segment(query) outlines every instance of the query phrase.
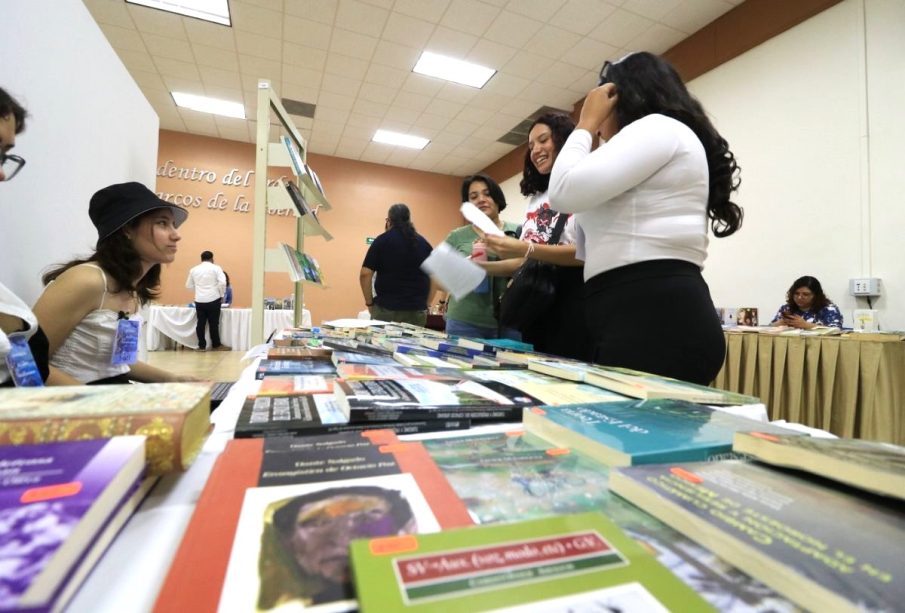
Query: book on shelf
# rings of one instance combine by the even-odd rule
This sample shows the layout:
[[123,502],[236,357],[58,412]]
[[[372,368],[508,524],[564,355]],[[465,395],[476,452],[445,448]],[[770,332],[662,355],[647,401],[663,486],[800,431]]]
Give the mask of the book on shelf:
[[332,349],[328,348],[307,346],[277,346],[268,348],[267,355],[267,359],[276,360],[290,360],[294,359],[307,360],[330,360],[332,353]]
[[284,135],[281,139],[288,151],[292,168],[301,183],[303,183],[319,201],[329,207],[321,181],[314,171],[303,159],[291,138]]
[[751,455],[757,460],[774,465],[801,470],[857,488],[905,500],[905,448],[888,443],[839,438],[835,439],[804,437],[754,431],[736,433],[733,448],[737,452]]
[[333,385],[334,377],[321,375],[285,375],[281,376],[266,376],[261,380],[261,384],[255,396],[282,396],[312,394],[328,394],[333,392]]
[[292,180],[285,183],[286,188],[292,202],[295,207],[299,217],[311,214],[315,221],[319,223],[316,216],[304,196]]
[[760,398],[718,389],[644,372],[623,368],[592,365],[584,369],[584,382],[631,397],[642,399],[656,399],[660,398],[682,400],[704,404],[725,405],[761,404]]
[[145,467],[145,436],[121,436],[108,439],[54,442],[42,444],[0,447],[0,465],[3,477],[0,481],[0,549],[2,560],[0,575],[0,610],[61,611],[135,506],[136,493],[147,493],[142,484]]
[[905,600],[905,582],[901,543],[905,542],[905,517],[899,500],[873,495],[801,473],[741,461],[651,465],[615,469],[610,476],[610,489],[709,549],[805,609],[816,611],[898,611]]
[[[682,611],[711,610],[705,601],[666,569],[641,545],[628,536],[601,513],[585,513],[488,526],[480,526],[436,533],[355,540],[351,546],[351,557],[360,610],[364,613],[390,611],[423,611],[466,612],[524,606],[525,610]],[[561,599],[569,599],[565,607]]]
[[159,384],[87,386],[52,386],[9,389],[0,394],[0,446],[104,438],[121,435],[139,434],[147,436],[146,452],[150,474],[157,475],[186,469],[197,456],[210,429],[210,386],[191,382]]
[[434,419],[469,419],[475,421],[518,421],[522,407],[537,404],[536,399],[508,386],[491,381],[482,383],[464,378],[416,379],[337,380],[333,391],[344,413],[349,413],[351,422],[368,421],[384,421]]
[[[381,488],[403,493],[406,502],[417,497],[416,510],[429,514],[439,527],[450,528],[472,524],[469,514],[420,443],[400,443],[391,431],[374,430],[364,433],[302,438],[230,441],[218,459],[199,500],[157,602],[156,611],[212,610],[216,609],[245,610],[235,603],[258,598],[258,585],[268,586],[266,592],[290,590],[283,605],[298,606],[304,601],[305,573],[280,552],[290,543],[269,541],[273,527],[261,514],[247,521],[243,504],[250,497],[267,498],[297,507],[299,513],[283,512],[294,528],[302,511],[334,510],[307,527],[329,528],[330,543],[315,538],[317,530],[304,532],[310,541],[329,556],[312,555],[312,562],[324,573],[315,573],[316,584],[347,569],[347,551],[343,541],[352,537],[363,524],[380,533],[379,525],[388,525],[375,513],[365,513],[364,521],[328,522],[329,517],[348,519],[367,506],[367,495],[384,495],[402,505],[393,492],[373,491]],[[346,585],[333,585],[331,590],[318,589],[322,596],[333,595],[347,601]],[[308,507],[297,496],[322,499]],[[239,516],[251,526],[246,534]],[[264,555],[248,554],[249,546]],[[368,466],[379,461],[382,466]]]
[[557,406],[535,407],[525,410],[523,417],[525,429],[560,446],[577,449],[610,466],[626,466],[640,464],[717,459],[733,457],[732,446],[735,433],[741,431],[762,431],[772,433],[789,434],[789,430],[681,400],[662,399],[642,401],[627,401]]
[[247,398],[238,416],[235,431],[235,438],[254,438],[280,436],[296,436],[366,430],[376,428],[390,428],[401,434],[408,434],[465,429],[470,428],[470,420],[466,418],[448,418],[438,417],[430,419],[408,420],[403,422],[374,424],[370,421],[350,422],[349,414],[332,393],[289,396],[260,396]]
[[300,282],[305,281],[325,288],[325,278],[322,270],[318,262],[314,257],[297,250],[285,243],[279,243],[279,244],[287,262],[290,276],[293,282]]
[[266,376],[287,375],[335,375],[335,366],[329,361],[318,359],[292,359],[288,360],[282,359],[277,360],[265,359],[259,363],[255,373],[256,379],[262,379]]

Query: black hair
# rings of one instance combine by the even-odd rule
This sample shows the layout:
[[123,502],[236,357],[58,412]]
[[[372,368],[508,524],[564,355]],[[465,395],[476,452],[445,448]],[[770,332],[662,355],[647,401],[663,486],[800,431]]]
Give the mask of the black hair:
[[230,287],[230,279],[228,274],[225,270],[224,273],[224,274],[226,281],[226,286],[229,287]]
[[278,534],[285,538],[290,538],[295,528],[299,511],[303,506],[338,496],[371,496],[384,500],[390,504],[390,513],[398,530],[414,519],[413,513],[409,504],[399,491],[373,486],[354,486],[333,488],[313,492],[293,498],[286,504],[273,513],[273,524]]
[[131,221],[114,233],[98,242],[95,252],[86,258],[78,258],[48,270],[42,277],[42,281],[45,286],[71,268],[86,263],[96,263],[115,283],[117,292],[122,291],[134,292],[142,306],[158,296],[160,287],[161,265],[156,263],[138,281],[134,281],[142,270],[141,258],[134,246],[131,239],[126,236],[125,228],[136,229],[145,217],[156,214],[159,210],[153,210]]
[[487,186],[491,197],[498,208],[498,211],[501,212],[505,209],[507,205],[504,193],[498,183],[484,173],[479,173],[466,177],[463,181],[461,188],[461,199],[464,203],[469,201],[469,193],[471,184],[475,182],[484,182]]
[[809,289],[814,295],[810,310],[817,312],[829,305],[831,301],[825,294],[821,284],[818,279],[812,276],[802,276],[794,281],[786,293],[787,305],[793,312],[799,310],[794,300],[795,291],[800,288],[805,287]]
[[706,154],[709,172],[709,193],[706,213],[711,221],[711,229],[716,237],[727,237],[742,227],[743,209],[730,200],[731,192],[736,191],[740,184],[740,169],[726,140],[718,133],[705,113],[699,101],[689,93],[679,74],[671,64],[659,56],[645,51],[632,54],[609,66],[604,82],[609,81],[615,84],[618,97],[615,112],[619,127],[623,128],[635,121],[650,114],[660,114],[676,119],[691,129],[702,143]]
[[408,206],[402,203],[396,203],[391,206],[386,214],[391,228],[396,228],[407,238],[412,246],[417,246],[417,232],[411,220],[411,215]]
[[214,256],[212,252],[208,250],[206,250],[201,253],[200,257],[201,261],[213,261]]
[[8,117],[11,113],[14,118],[16,126],[15,133],[19,135],[25,128],[25,119],[27,115],[27,111],[11,96],[4,89],[0,88],[0,117]]
[[[547,113],[536,119],[529,130],[529,133],[537,124],[542,124],[550,128],[555,148],[555,152],[558,153],[575,127],[575,122],[570,116],[559,113]],[[531,151],[526,149],[522,179],[519,184],[522,195],[529,196],[546,191],[549,186],[550,174],[543,174],[539,173],[531,159]]]

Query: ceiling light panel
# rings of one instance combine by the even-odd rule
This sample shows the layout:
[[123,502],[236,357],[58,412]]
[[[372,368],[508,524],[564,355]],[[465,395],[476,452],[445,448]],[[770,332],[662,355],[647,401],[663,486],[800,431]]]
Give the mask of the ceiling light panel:
[[231,26],[231,20],[227,0],[126,0],[127,3],[143,6],[200,19],[227,26]]
[[399,133],[381,129],[378,129],[375,133],[372,140],[374,142],[399,146],[415,149],[422,149],[431,141],[428,139],[411,135]]
[[177,92],[172,92],[173,99],[178,106],[201,112],[207,113],[240,119],[246,119],[244,107],[241,103],[234,102],[190,94]]
[[461,60],[427,51],[424,51],[415,66],[413,72],[439,78],[479,89],[483,87],[496,72],[496,70]]

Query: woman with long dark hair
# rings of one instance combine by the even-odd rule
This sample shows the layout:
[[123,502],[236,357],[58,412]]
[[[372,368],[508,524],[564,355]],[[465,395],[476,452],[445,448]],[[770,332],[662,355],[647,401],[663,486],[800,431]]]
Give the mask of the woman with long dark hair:
[[[739,185],[738,167],[727,143],[710,122],[699,102],[689,93],[675,69],[661,57],[641,51],[602,66],[599,85],[586,96],[578,124],[554,163],[550,183],[551,205],[557,210],[575,213],[580,227],[578,258],[585,260],[585,313],[594,346],[594,361],[603,365],[622,366],[704,384],[710,383],[722,366],[726,343],[701,269],[707,254],[708,226],[716,237],[726,237],[740,229],[743,210],[729,198]],[[591,152],[595,134],[605,142]]]
[[[360,273],[360,285],[365,303],[372,318],[379,320],[401,322],[424,326],[427,318],[427,302],[430,291],[430,278],[420,269],[420,265],[431,253],[431,245],[417,232],[411,220],[411,214],[407,205],[398,202],[389,208],[385,221],[385,232],[376,238],[367,251]],[[372,283],[377,272],[376,283]]]
[[144,185],[133,182],[108,186],[92,196],[88,213],[99,234],[95,252],[88,257],[75,259],[47,272],[43,278],[46,288],[34,307],[35,315],[48,337],[50,348],[50,383],[57,384],[149,382],[196,381],[195,377],[178,375],[137,360],[134,335],[140,331],[139,309],[157,296],[162,264],[174,261],[180,236],[177,227],[188,217],[185,210],[160,199]]
[[550,173],[558,153],[576,126],[571,117],[558,113],[547,113],[536,119],[529,131],[520,190],[529,199],[519,239],[503,236],[487,236],[486,241],[488,250],[504,259],[497,263],[489,263],[485,266],[489,274],[511,276],[528,258],[556,264],[556,298],[548,310],[521,330],[523,340],[532,344],[537,351],[579,359],[590,359],[587,334],[583,324],[582,273],[582,262],[575,258],[576,227],[574,216],[556,211],[550,205],[548,194]]
[[838,307],[826,296],[819,280],[812,276],[802,276],[794,281],[786,293],[786,303],[781,306],[774,317],[772,323],[780,324],[802,329],[809,329],[819,326],[825,326],[843,328],[843,317]]

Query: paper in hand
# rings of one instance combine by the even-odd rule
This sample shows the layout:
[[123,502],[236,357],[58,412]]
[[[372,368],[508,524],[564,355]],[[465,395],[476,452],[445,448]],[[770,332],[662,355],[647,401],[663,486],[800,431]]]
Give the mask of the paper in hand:
[[486,214],[469,202],[463,202],[460,208],[460,211],[466,219],[486,234],[491,235],[504,236],[504,234],[490,219]]
[[455,250],[448,244],[444,242],[432,251],[431,255],[422,262],[421,269],[427,274],[432,276],[457,299],[461,299],[475,289],[485,277],[486,273],[483,269]]

